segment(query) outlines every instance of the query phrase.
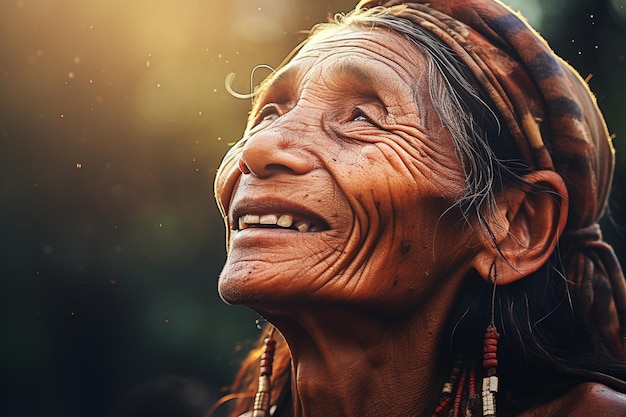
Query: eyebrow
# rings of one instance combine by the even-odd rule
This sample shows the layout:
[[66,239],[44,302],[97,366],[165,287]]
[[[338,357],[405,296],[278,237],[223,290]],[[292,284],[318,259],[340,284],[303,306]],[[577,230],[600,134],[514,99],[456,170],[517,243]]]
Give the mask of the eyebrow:
[[350,79],[356,81],[360,84],[370,85],[374,84],[375,78],[371,71],[369,71],[365,68],[347,59],[343,59],[334,65],[329,65],[328,71],[329,75],[333,77],[341,76],[342,77],[346,76]]
[[285,91],[283,90],[291,91],[294,87],[293,83],[297,76],[298,68],[291,67],[287,67],[276,72],[271,76],[260,84],[258,93],[255,98],[255,107],[258,111],[258,102],[265,101],[268,96],[272,97],[274,91]]
[[[356,63],[349,59],[340,59],[339,61],[333,62],[325,69],[325,74],[335,79],[340,77],[357,85],[365,88],[365,90],[372,90],[376,83],[376,78],[375,73],[368,68]],[[285,88],[292,88],[294,82],[298,75],[299,68],[295,67],[287,67],[283,70],[278,72],[269,80],[263,89],[265,93],[274,88],[282,89]]]
[[[380,86],[378,81],[377,72],[373,69],[349,58],[344,57],[330,63],[324,70],[324,76],[336,83],[338,82],[345,83],[350,87],[351,91],[373,97],[382,102],[377,93]],[[277,72],[264,82],[257,98],[256,104],[251,114],[258,112],[262,106],[261,104],[269,101],[274,102],[290,96],[297,89],[296,82],[302,69],[298,66],[287,66]]]

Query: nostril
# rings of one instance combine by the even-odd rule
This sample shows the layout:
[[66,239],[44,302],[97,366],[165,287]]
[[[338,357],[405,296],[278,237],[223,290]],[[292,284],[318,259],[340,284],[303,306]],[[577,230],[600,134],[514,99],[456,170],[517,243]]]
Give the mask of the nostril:
[[293,139],[286,139],[280,134],[268,132],[260,132],[247,140],[243,147],[238,164],[239,170],[244,174],[250,174],[256,177],[263,178],[269,177],[276,173],[283,172],[289,172],[296,175],[301,175],[306,173],[313,169],[313,163],[312,156],[306,150],[297,148],[302,144],[296,144]]
[[300,173],[287,166],[280,164],[268,164],[265,168],[265,170],[270,171],[277,172],[282,171],[296,173]]
[[250,174],[251,172],[251,171],[244,161],[240,159],[239,164],[239,170],[244,174]]

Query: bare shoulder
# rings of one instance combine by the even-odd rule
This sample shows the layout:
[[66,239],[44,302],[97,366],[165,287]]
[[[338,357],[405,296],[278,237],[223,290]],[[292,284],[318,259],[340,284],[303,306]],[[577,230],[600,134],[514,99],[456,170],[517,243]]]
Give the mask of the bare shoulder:
[[520,417],[536,417],[540,416],[545,417],[604,417],[608,416],[615,417],[626,417],[626,394],[614,390],[602,384],[598,383],[589,382],[580,384],[553,401],[531,410],[529,410]]
[[565,407],[569,408],[569,413],[562,415],[567,416],[626,416],[626,394],[614,390],[602,384],[589,382],[578,385],[564,396]]

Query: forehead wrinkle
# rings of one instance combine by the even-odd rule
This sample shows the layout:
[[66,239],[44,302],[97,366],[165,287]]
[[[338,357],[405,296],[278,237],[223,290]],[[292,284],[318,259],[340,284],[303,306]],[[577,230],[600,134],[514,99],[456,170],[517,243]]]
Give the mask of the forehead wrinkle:
[[[369,30],[358,27],[351,27],[346,30],[335,33],[327,37],[322,37],[307,44],[293,57],[292,62],[302,59],[310,58],[319,61],[347,54],[362,55],[369,60],[375,58],[393,68],[397,74],[411,85],[411,76],[419,77],[419,74],[411,74],[412,69],[418,69],[423,67],[416,58],[424,55],[407,37],[383,27],[377,27]],[[390,43],[395,47],[390,47],[389,39],[384,39],[382,35],[386,35],[397,39],[397,42],[393,41]],[[349,48],[351,51],[341,51]],[[373,81],[378,77],[373,76]],[[404,78],[409,75],[409,79]]]
[[[334,87],[341,86],[343,82],[347,82],[355,91],[374,96],[385,104],[388,109],[392,107],[403,108],[406,112],[404,97],[413,97],[414,84],[418,79],[412,77],[412,73],[389,57],[378,54],[374,57],[362,48],[356,50],[336,52],[332,55],[328,55],[319,58],[311,68],[320,68],[324,83],[328,86],[327,81],[331,81]],[[417,105],[416,100],[411,100],[412,105]],[[395,80],[388,76],[392,72]],[[326,60],[331,60],[327,64]]]
[[[410,94],[419,116],[421,105],[428,104],[414,94],[423,82],[426,70],[422,52],[406,38],[383,28],[370,31],[354,30],[339,33],[309,43],[302,49],[282,68],[267,79],[260,89],[255,108],[256,112],[266,102],[287,102],[298,98],[309,81],[330,81],[337,86],[337,81],[348,81],[352,86],[366,94],[380,93],[387,89],[385,96],[386,107],[390,110],[389,105],[403,107],[401,97]],[[398,83],[380,83],[380,69],[379,64],[391,70],[398,79]],[[397,38],[399,42],[393,42],[393,49],[389,44],[389,38],[385,38],[383,34]],[[317,75],[309,77],[306,73],[321,70]],[[320,80],[320,74],[329,80]],[[428,95],[422,98],[427,100]]]
[[338,77],[344,77],[346,76],[360,84],[368,86],[374,83],[375,78],[368,69],[360,65],[348,57],[344,59],[339,59],[330,64],[327,70],[328,75],[333,78]]

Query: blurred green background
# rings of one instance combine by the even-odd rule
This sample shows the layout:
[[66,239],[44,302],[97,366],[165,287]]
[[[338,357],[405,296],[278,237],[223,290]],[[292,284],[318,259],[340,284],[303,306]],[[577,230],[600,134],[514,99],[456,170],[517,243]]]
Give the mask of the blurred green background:
[[[216,280],[225,257],[223,227],[212,197],[213,175],[229,143],[241,136],[250,102],[232,97],[224,89],[224,79],[230,71],[238,74],[233,87],[240,92],[250,92],[250,72],[256,64],[278,65],[289,50],[303,38],[299,31],[325,19],[329,13],[351,10],[356,1],[261,0],[197,1],[187,0],[2,0],[0,11],[0,416],[81,416],[141,415],[127,410],[158,405],[183,390],[200,409],[207,407],[230,381],[245,350],[258,335],[252,311],[223,304],[216,293]],[[626,137],[626,0],[517,0],[508,3],[521,10],[559,52],[585,76],[592,74],[590,83],[604,111],[618,151],[618,165],[612,202],[613,221],[604,220],[605,235],[624,261]],[[255,83],[267,74],[266,69],[257,71]]]

